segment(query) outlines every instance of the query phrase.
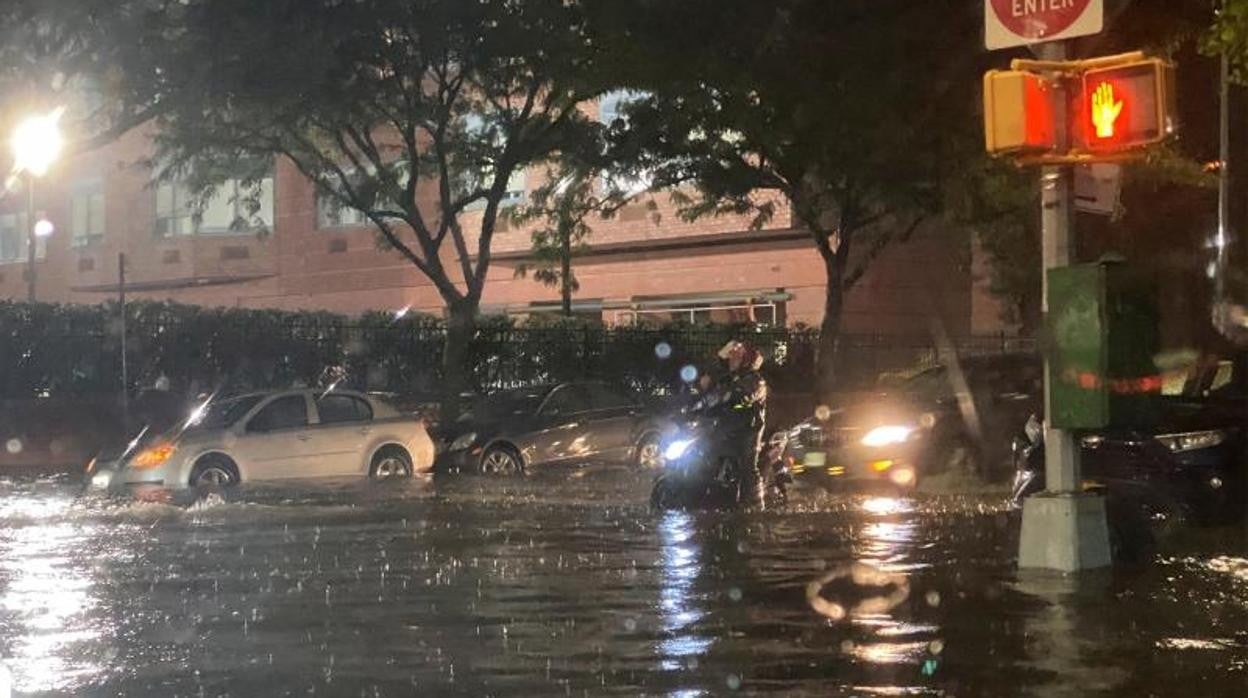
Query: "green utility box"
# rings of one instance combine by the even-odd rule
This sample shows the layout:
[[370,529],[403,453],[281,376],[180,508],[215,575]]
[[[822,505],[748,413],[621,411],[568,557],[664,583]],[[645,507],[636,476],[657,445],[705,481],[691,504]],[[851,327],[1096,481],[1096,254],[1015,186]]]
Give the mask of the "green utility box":
[[1050,420],[1053,427],[1068,429],[1102,429],[1108,427],[1147,426],[1152,420],[1153,409],[1163,383],[1155,362],[1160,346],[1158,315],[1154,288],[1124,263],[1104,262],[1051,269],[1048,273],[1048,341],[1047,352],[1051,390]]

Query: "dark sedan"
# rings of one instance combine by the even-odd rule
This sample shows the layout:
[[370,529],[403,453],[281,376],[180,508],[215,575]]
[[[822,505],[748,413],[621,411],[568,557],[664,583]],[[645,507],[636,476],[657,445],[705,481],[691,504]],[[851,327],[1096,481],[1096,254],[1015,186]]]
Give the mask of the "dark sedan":
[[503,475],[522,473],[534,466],[557,463],[612,462],[633,464],[652,469],[660,464],[660,421],[632,393],[604,383],[584,382],[502,391],[476,400],[466,413],[442,434],[446,446],[436,465],[437,470]]
[[964,358],[956,367],[939,365],[913,376],[894,387],[838,407],[820,407],[815,417],[799,424],[788,433],[795,474],[825,475],[830,482],[881,481],[911,488],[922,478],[945,473],[991,479],[1008,476],[1010,438],[1021,421],[1040,407],[1042,390],[1042,364],[1035,355],[1012,354]]
[[[1177,512],[1204,523],[1241,518],[1248,503],[1248,382],[1248,354],[1238,358],[1206,363],[1193,372],[1181,394],[1156,398],[1156,424],[1149,428],[1115,429],[1081,434],[1081,471],[1084,487],[1106,488],[1111,494],[1140,503],[1151,510]],[[1045,487],[1042,452],[1037,451],[1028,458],[1018,458],[1014,497],[1016,502]],[[1039,433],[1033,428],[1029,436],[1034,439]]]

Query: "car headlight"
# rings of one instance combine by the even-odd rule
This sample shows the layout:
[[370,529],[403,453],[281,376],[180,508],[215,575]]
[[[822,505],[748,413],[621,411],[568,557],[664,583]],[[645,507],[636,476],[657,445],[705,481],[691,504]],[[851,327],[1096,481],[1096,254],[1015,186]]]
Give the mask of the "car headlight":
[[96,489],[108,489],[112,481],[113,473],[110,471],[101,471],[93,475],[90,480],[91,486]]
[[1177,453],[1213,447],[1221,444],[1227,439],[1227,433],[1222,430],[1205,431],[1175,434],[1160,435],[1155,438],[1166,446],[1170,451]]
[[130,462],[131,467],[139,469],[153,468],[165,464],[175,452],[177,447],[172,443],[164,443],[151,446],[139,452]]
[[878,447],[902,443],[908,439],[915,430],[911,427],[896,425],[888,425],[872,428],[861,440],[862,444],[869,447]]
[[452,451],[463,450],[468,448],[473,445],[478,435],[474,432],[469,432],[458,437],[452,442],[448,450]]
[[666,448],[664,452],[664,458],[668,461],[673,461],[682,457],[694,443],[694,439],[682,439],[670,443]]

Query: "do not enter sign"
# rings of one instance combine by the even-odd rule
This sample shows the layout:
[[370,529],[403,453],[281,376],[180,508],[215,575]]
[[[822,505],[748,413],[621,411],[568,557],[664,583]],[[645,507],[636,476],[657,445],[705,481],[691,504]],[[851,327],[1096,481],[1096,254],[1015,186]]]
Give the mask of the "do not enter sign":
[[1103,26],[1103,0],[985,0],[985,43],[988,49],[997,49],[1099,33]]

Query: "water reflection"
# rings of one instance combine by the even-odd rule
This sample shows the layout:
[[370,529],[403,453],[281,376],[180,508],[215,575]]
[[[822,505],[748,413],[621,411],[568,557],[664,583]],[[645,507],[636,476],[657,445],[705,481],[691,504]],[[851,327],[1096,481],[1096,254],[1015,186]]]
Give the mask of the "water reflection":
[[659,525],[661,551],[660,559],[659,604],[662,636],[657,646],[663,669],[677,671],[688,667],[709,650],[714,640],[696,633],[694,625],[706,615],[695,603],[694,584],[701,574],[701,552],[693,539],[694,521],[691,513],[674,511],[665,513]]
[[841,642],[841,655],[868,671],[869,683],[859,683],[851,688],[855,694],[888,695],[915,695],[932,693],[932,687],[913,683],[916,678],[933,676],[937,672],[945,646],[942,627],[934,618],[941,596],[933,590],[915,595],[913,587],[917,582],[912,575],[930,567],[930,563],[914,560],[923,548],[914,500],[903,497],[872,496],[858,499],[856,509],[861,512],[852,547],[855,559],[835,566],[807,586],[807,604],[829,622],[846,627],[849,637]]
[[100,638],[100,628],[89,620],[98,605],[92,593],[93,584],[73,555],[98,534],[97,527],[63,521],[72,504],[68,496],[13,501],[7,502],[0,514],[9,525],[0,545],[0,576],[5,582],[0,600],[0,626],[4,631],[4,644],[0,645],[13,676],[13,688],[20,693],[40,692],[69,689],[80,678],[94,675],[102,669],[90,652],[82,651],[82,646]]
[[[1053,695],[1056,689],[1106,688],[1120,695],[1173,694],[1193,685],[1214,685],[1209,694],[1238,695],[1247,658],[1248,590],[1242,540],[1171,551],[1158,567],[1114,578],[1112,588],[1076,588],[1047,596],[1012,584],[1015,541],[994,499],[828,496],[819,505],[756,513],[651,513],[644,505],[650,478],[622,475],[584,478],[464,479],[388,486],[279,483],[196,499],[73,502],[71,495],[0,488],[0,657],[10,658],[18,690],[70,695],[491,695],[501,697],[546,695]],[[813,610],[804,593],[812,581],[821,581],[815,597],[841,608],[839,621]]]
[[855,554],[862,562],[872,564],[887,570],[897,571],[915,568],[905,564],[913,552],[916,529],[914,501],[906,498],[877,496],[864,498],[860,504],[861,511],[875,517],[888,517],[887,520],[871,519],[863,524],[855,549]]

